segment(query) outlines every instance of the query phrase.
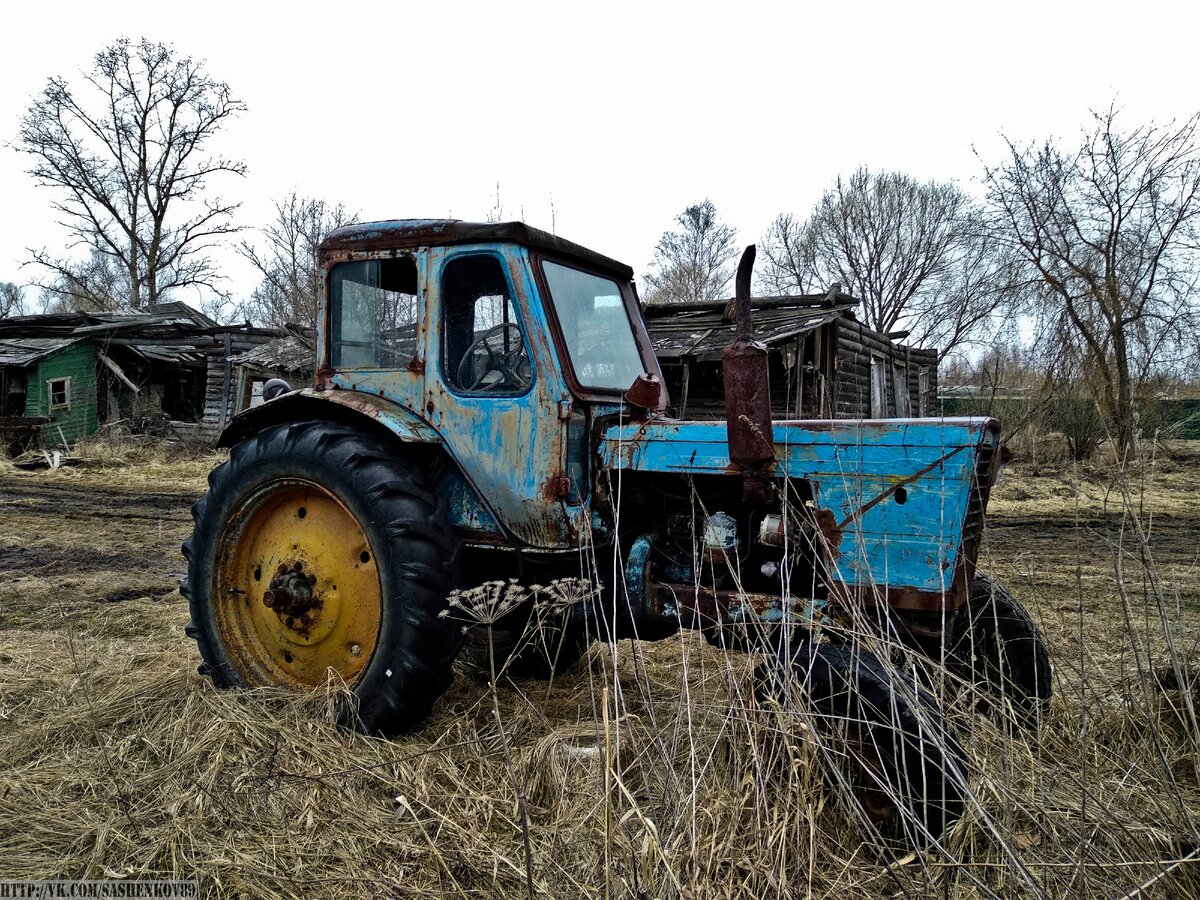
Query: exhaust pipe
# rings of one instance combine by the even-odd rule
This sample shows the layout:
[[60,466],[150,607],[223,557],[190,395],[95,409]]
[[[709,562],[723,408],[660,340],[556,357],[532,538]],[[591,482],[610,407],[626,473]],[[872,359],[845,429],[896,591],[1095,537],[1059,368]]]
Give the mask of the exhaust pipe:
[[735,282],[736,331],[734,339],[723,352],[722,359],[729,453],[732,465],[743,471],[746,477],[745,490],[747,497],[770,497],[767,470],[775,460],[769,386],[768,356],[766,346],[754,340],[750,295],[752,270],[756,254],[756,245],[748,245],[739,261]]

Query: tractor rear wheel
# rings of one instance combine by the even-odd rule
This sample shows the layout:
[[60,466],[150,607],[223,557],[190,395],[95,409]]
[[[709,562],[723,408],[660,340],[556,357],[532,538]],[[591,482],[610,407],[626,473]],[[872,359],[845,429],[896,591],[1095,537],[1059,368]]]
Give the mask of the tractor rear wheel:
[[784,700],[791,685],[800,686],[818,734],[834,743],[826,759],[835,762],[838,778],[852,790],[868,823],[885,839],[919,847],[941,839],[946,830],[963,815],[968,792],[966,755],[945,722],[937,701],[923,689],[898,679],[879,659],[855,645],[809,643],[799,648],[789,660],[778,660],[758,668],[756,696]]
[[973,683],[983,685],[995,710],[1001,718],[1028,729],[1036,729],[1052,695],[1052,669],[1049,654],[1043,637],[1026,609],[1004,586],[982,573],[977,573],[970,601],[959,611],[952,657],[961,673]]
[[182,588],[192,614],[186,633],[196,640],[203,662],[199,670],[221,687],[281,686],[305,692],[339,679],[351,689],[339,713],[339,723],[371,733],[397,733],[418,725],[451,681],[453,660],[462,642],[461,628],[440,615],[452,584],[456,545],[442,506],[430,490],[425,468],[414,460],[398,457],[379,439],[343,424],[304,421],[271,427],[234,447],[229,460],[209,474],[210,492],[193,506],[194,532],[183,547],[189,570]]

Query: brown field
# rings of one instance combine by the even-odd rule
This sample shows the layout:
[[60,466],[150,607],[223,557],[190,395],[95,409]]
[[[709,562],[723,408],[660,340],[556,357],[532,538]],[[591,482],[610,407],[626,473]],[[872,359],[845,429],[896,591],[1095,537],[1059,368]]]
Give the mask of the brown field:
[[951,716],[972,760],[975,803],[940,850],[909,854],[864,843],[848,809],[822,776],[818,751],[800,738],[781,742],[778,720],[765,721],[749,700],[753,660],[717,652],[691,634],[655,645],[594,645],[585,666],[550,683],[502,679],[496,687],[460,676],[420,733],[390,742],[342,733],[328,723],[329,695],[295,698],[264,692],[219,692],[196,673],[197,649],[182,635],[188,612],[177,588],[192,504],[217,456],[170,460],[161,451],[92,448],[86,466],[27,474],[0,463],[0,878],[197,878],[206,897],[526,896],[526,834],[535,894],[548,897],[895,897],[1200,897],[1200,739],[1194,714],[1200,649],[1200,448],[1180,446],[1119,479],[1101,466],[1012,467],[994,497],[983,565],[1024,599],[1046,633],[1056,665],[1054,709],[1039,739],[1013,738],[947,695]]

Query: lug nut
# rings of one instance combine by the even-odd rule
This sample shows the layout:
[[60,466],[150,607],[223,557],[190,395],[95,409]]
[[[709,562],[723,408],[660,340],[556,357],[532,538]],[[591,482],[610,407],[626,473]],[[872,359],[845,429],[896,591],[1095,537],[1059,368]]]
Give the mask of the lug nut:
[[298,561],[294,563],[293,568],[295,572],[302,572],[304,567],[302,561]]
[[307,583],[311,586],[315,586],[317,579],[314,574],[309,574],[307,577]]
[[288,570],[286,564],[281,563],[278,567],[276,575],[280,576],[286,574]]
[[263,604],[268,608],[274,608],[275,604],[275,596],[273,590],[268,590],[264,592],[262,600]]

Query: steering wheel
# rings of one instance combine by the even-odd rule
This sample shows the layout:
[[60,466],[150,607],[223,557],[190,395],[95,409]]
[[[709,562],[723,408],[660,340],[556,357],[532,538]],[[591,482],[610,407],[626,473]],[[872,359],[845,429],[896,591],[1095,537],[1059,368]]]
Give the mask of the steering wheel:
[[[456,370],[456,380],[460,387],[467,385],[474,364],[476,351],[483,350],[488,354],[484,370],[466,389],[472,391],[493,391],[501,389],[523,389],[531,382],[522,331],[516,323],[505,322],[488,329],[472,342],[466,349]],[[515,349],[503,350],[507,340],[504,336],[509,329],[515,334]],[[490,382],[485,381],[494,372],[501,377]],[[501,340],[492,340],[498,336]]]

